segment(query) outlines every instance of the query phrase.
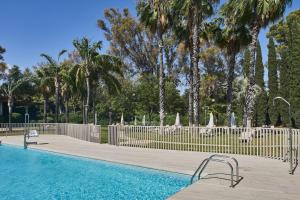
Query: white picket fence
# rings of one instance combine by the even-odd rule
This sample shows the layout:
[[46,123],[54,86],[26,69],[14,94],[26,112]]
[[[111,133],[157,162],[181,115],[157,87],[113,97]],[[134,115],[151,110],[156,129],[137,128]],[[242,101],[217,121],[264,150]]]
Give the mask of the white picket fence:
[[[285,128],[240,128],[218,127],[211,128],[201,127],[181,127],[137,126],[118,126],[114,125],[109,127],[108,136],[108,142],[113,145],[135,147],[188,151],[194,151],[220,153],[250,155],[284,160],[289,159],[288,155],[289,147],[289,129]],[[292,137],[293,159],[299,159],[300,141],[300,129],[292,129]]]
[[101,127],[100,125],[86,124],[70,124],[64,123],[66,124],[58,124],[60,134],[65,135],[82,140],[91,142],[100,143]]
[[87,124],[81,124],[59,123],[26,123],[28,124],[22,123],[11,123],[10,125],[7,123],[0,123],[0,136],[21,135],[25,134],[24,133],[26,128],[30,130],[36,130],[40,134],[52,134],[65,135],[82,140],[91,142],[100,143],[101,133],[101,126],[99,125]]

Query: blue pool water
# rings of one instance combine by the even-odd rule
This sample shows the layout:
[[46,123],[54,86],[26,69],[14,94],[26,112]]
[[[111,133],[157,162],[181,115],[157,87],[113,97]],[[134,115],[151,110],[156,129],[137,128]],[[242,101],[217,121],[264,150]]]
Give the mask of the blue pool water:
[[92,200],[105,199],[109,200],[117,199],[136,200],[149,199],[153,200],[158,199],[165,199],[186,186],[189,181],[189,176],[138,167],[88,159],[41,151],[33,150],[25,150],[12,146],[2,145],[0,148],[0,199],[3,200],[57,200],[77,200],[94,199]]

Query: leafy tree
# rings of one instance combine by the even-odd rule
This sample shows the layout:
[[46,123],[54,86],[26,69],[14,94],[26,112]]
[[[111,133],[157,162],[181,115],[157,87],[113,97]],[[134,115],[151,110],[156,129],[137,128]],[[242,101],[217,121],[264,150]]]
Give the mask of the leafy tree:
[[3,55],[6,51],[3,47],[0,46],[0,70],[1,72],[5,70],[5,68],[6,64],[2,61],[4,60]]
[[255,76],[255,80],[258,87],[259,85],[260,91],[260,93],[256,99],[255,105],[254,120],[255,126],[260,126],[265,124],[265,117],[267,112],[267,108],[266,106],[268,102],[267,100],[267,96],[265,88],[264,77],[264,67],[262,57],[262,53],[260,43],[258,42],[256,55]]
[[121,12],[113,8],[104,10],[105,20],[98,20],[98,26],[104,33],[106,40],[110,42],[109,53],[120,57],[127,65],[130,73],[134,74],[139,73],[150,73],[155,74],[157,71],[157,62],[158,53],[157,48],[158,46],[157,41],[157,37],[150,31],[138,20],[133,17],[130,13],[128,9],[125,9]]
[[[277,59],[279,74],[279,94],[284,98],[290,101],[290,96],[293,95],[293,91],[291,90],[292,74],[292,70],[289,58],[290,58],[289,53],[289,44],[290,28],[288,24],[286,19],[282,19],[280,22],[270,27],[270,30],[266,37],[273,37],[276,44]],[[289,125],[289,118],[286,104],[279,102],[277,107],[279,107],[281,119],[284,125]],[[290,13],[287,17],[290,21],[296,22],[300,23],[300,9]]]
[[159,112],[159,107],[157,103],[159,100],[159,88],[157,84],[157,79],[153,76],[148,75],[150,76],[145,76],[141,77],[140,82],[137,87],[137,94],[141,94],[139,96],[139,102],[138,106],[141,111],[140,114],[147,114],[150,122],[151,124],[153,120],[155,115],[155,114]]
[[291,18],[287,18],[287,22],[289,27],[288,44],[288,58],[290,69],[290,101],[292,106],[294,126],[298,127],[300,124],[300,111],[299,113],[300,107],[300,91],[299,87],[300,83],[299,76],[300,78],[300,67],[299,69],[300,63],[300,25],[299,21],[292,20],[292,16]]
[[269,51],[268,56],[268,76],[269,100],[269,113],[270,119],[272,124],[274,124],[278,121],[277,120],[279,113],[278,114],[278,109],[273,106],[273,100],[277,95],[278,97],[278,66],[277,62],[275,46],[274,41],[272,37],[269,38],[269,43],[268,47]]

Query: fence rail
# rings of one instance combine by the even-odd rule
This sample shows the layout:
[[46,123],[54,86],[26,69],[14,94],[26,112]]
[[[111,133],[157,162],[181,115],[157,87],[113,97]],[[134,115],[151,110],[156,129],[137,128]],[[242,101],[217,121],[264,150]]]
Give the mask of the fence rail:
[[[121,146],[175,150],[209,152],[217,153],[236,154],[248,155],[272,158],[283,160],[289,160],[288,154],[289,150],[289,129],[285,128],[239,128],[217,127],[212,128],[200,127],[181,127],[137,126],[109,126],[108,137],[109,144]],[[300,130],[298,129],[292,129],[293,162],[299,161]]]
[[0,136],[21,135],[23,135],[26,129],[32,130],[36,130],[40,134],[51,134],[64,135],[68,136],[82,140],[91,142],[100,143],[101,128],[99,125],[87,124],[80,124],[58,123],[10,123],[12,124],[4,123],[0,123]]

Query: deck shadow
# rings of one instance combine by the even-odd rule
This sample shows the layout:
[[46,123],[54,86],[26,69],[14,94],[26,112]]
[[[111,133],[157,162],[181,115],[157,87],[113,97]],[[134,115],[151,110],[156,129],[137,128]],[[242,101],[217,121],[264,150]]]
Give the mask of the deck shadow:
[[[205,176],[200,178],[200,180],[209,179],[214,179],[225,180],[230,182],[231,180],[231,174],[223,173],[210,173]],[[243,176],[239,176],[238,179],[239,180],[236,180],[236,176],[234,174],[234,181],[233,179],[234,183],[232,187],[233,187],[233,188],[241,182],[244,178]],[[221,177],[217,175],[223,175],[228,176],[228,178],[226,177]]]

